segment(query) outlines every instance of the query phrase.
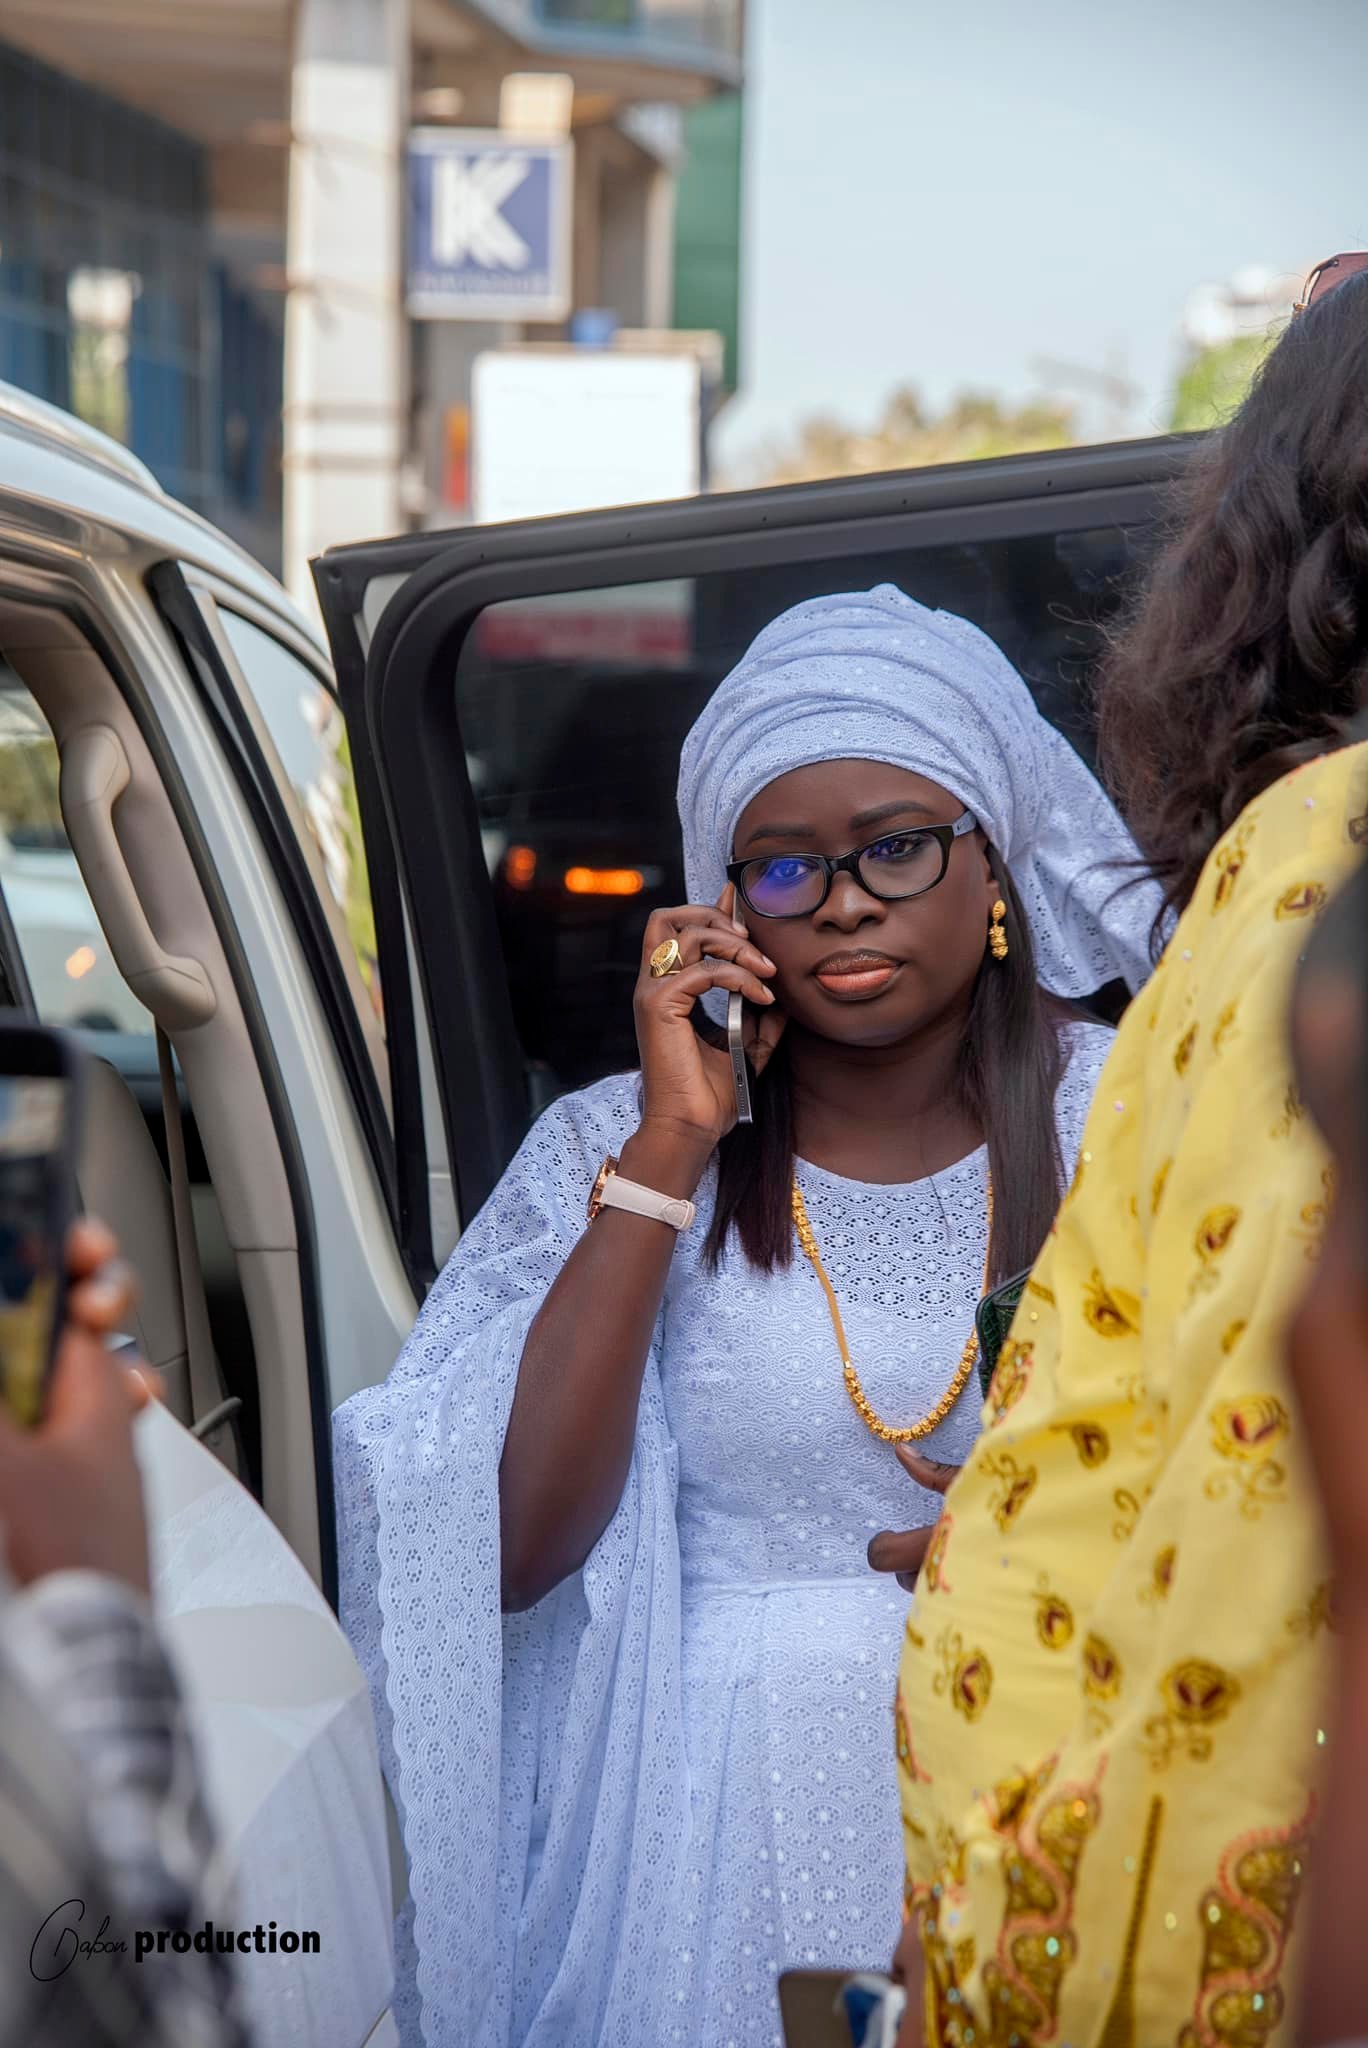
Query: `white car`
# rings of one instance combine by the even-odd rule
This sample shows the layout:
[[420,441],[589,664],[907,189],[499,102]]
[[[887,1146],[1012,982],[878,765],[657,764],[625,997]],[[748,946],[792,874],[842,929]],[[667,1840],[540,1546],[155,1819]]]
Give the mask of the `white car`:
[[[1154,442],[361,545],[330,552],[315,568],[331,648],[270,578],[224,537],[167,497],[125,449],[0,385],[0,982],[46,1020],[77,1025],[97,1059],[80,1174],[84,1199],[117,1227],[144,1278],[136,1339],[168,1376],[168,1405],[141,1425],[159,1588],[236,1878],[238,1923],[318,1932],[320,1952],[244,1959],[258,2041],[349,2048],[394,2042],[391,1913],[405,1886],[362,1678],[336,1623],[329,1417],[341,1400],[387,1373],[431,1279],[545,1099],[633,1060],[630,993],[646,910],[683,892],[672,788],[680,741],[700,703],[760,626],[801,595],[886,581],[979,620],[1037,686],[1046,711],[1069,724],[1103,617],[1187,444]],[[154,1020],[174,1047],[180,1085],[160,1090]]]

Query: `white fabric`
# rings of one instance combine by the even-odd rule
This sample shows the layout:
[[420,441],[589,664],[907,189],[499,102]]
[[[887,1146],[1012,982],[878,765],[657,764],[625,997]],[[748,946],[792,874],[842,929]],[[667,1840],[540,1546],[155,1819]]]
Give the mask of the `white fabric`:
[[235,1964],[254,2048],[349,2048],[368,2040],[391,2001],[394,1979],[392,1898],[384,1804],[366,1685],[329,1606],[280,1532],[217,1458],[155,1403],[138,1416],[135,1439],[148,1509],[155,1603],[161,1635],[180,1679],[220,1848],[237,1901],[240,1925],[317,1930],[321,1955],[239,1955]]
[[863,758],[913,770],[940,784],[974,814],[1013,877],[1030,921],[1041,983],[1062,996],[1083,997],[1118,977],[1137,990],[1150,972],[1149,934],[1160,902],[1155,884],[1134,879],[1136,848],[1113,805],[1074,748],[1039,712],[1025,683],[993,642],[965,619],[924,607],[889,584],[868,592],[821,597],[792,608],[769,625],[714,694],[686,739],[681,758],[679,797],[689,902],[714,903],[723,885],[736,825],[749,802],[769,783],[795,768],[826,760]]
[[[850,1407],[821,1288],[806,1261],[764,1277],[733,1251],[716,1277],[699,1263],[714,1196],[711,1169],[699,1191],[699,1222],[678,1244],[646,1368],[632,1463],[620,1506],[584,1569],[525,1616],[501,1617],[497,1469],[524,1341],[544,1295],[583,1232],[585,1205],[604,1153],[617,1152],[639,1119],[638,1077],[621,1075],[558,1102],[541,1118],[441,1276],[389,1381],[353,1397],[334,1418],[342,1615],[370,1680],[387,1768],[404,1819],[416,1913],[422,2017],[411,1984],[396,2006],[410,2048],[778,2048],[776,1977],[787,1966],[887,1967],[899,1928],[902,1857],[890,1711],[907,1596],[865,1563],[871,1533],[934,1520],[940,1501],[919,1491]],[[981,1150],[928,1181],[875,1188],[800,1164],[800,1182],[871,1401],[892,1418],[926,1411],[956,1367],[980,1292],[985,1253],[986,1157]],[[1110,1034],[1077,1026],[1057,1107],[1062,1151],[1070,1167]],[[934,1458],[962,1461],[979,1427],[980,1401],[972,1385],[926,1445]]]

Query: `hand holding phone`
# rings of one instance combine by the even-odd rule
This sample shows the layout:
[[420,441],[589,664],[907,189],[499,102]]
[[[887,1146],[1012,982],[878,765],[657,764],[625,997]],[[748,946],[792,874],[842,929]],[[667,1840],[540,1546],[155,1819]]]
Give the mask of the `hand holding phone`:
[[146,1522],[139,1470],[133,1444],[133,1417],[151,1395],[146,1380],[110,1355],[109,1336],[126,1324],[132,1304],[132,1276],[117,1260],[117,1245],[109,1230],[87,1219],[72,1228],[63,1251],[69,1290],[45,1412],[34,1428],[21,1428],[0,1403],[0,1500],[3,1504],[3,1555],[10,1574],[19,1587],[63,1571],[95,1571],[117,1577],[144,1594],[149,1586]]
[[82,1057],[74,1043],[62,1034],[21,1021],[0,1021],[0,1397],[17,1422],[32,1428],[43,1415],[63,1314],[66,1290],[66,1236],[75,1208],[75,1161],[82,1092]]

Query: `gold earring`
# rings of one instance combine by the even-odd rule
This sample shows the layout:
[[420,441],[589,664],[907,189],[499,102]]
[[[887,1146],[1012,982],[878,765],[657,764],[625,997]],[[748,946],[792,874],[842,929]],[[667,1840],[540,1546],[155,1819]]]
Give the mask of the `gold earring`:
[[1009,946],[1007,935],[1003,925],[1006,914],[1006,903],[1000,898],[993,903],[991,914],[992,921],[989,933],[989,948],[995,960],[1001,962],[1008,956]]

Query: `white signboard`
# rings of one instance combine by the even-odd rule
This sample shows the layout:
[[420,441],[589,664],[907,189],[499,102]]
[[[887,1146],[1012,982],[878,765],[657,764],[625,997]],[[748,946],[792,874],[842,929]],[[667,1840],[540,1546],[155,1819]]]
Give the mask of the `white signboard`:
[[475,519],[485,523],[682,498],[699,492],[702,460],[701,371],[695,356],[570,349],[493,351],[476,358],[472,378],[473,506]]

